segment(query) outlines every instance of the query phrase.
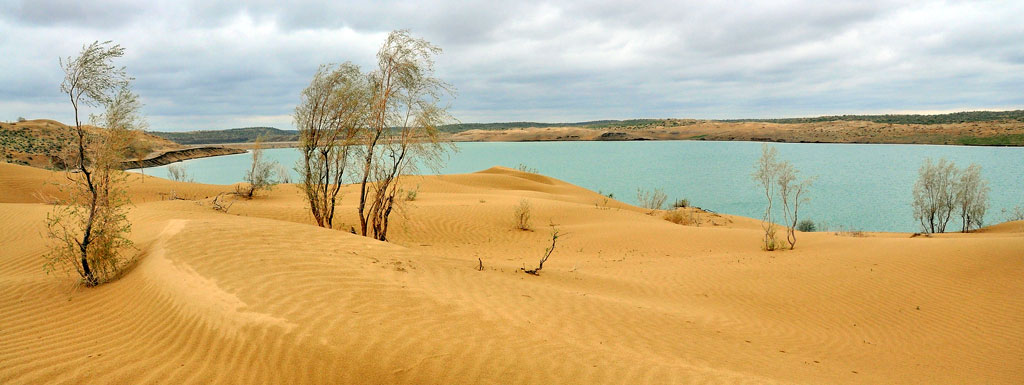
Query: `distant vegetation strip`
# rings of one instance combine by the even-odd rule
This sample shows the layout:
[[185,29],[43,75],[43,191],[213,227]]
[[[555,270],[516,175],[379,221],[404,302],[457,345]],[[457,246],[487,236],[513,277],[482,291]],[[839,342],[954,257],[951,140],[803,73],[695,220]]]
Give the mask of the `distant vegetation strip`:
[[909,114],[863,115],[840,115],[803,118],[759,119],[743,119],[719,120],[723,122],[761,122],[787,124],[808,123],[835,121],[868,121],[876,123],[889,124],[946,124],[999,121],[1013,121],[1024,122],[1024,110],[1014,110],[1012,111],[974,111],[927,115]]
[[[1024,109],[1011,111],[975,111],[925,115],[903,114],[869,115],[840,115],[799,118],[757,119],[730,119],[713,121],[728,123],[757,122],[788,124],[815,123],[834,121],[866,121],[883,124],[920,124],[925,125],[1001,121],[1024,122]],[[516,122],[490,123],[462,123],[443,125],[440,131],[452,134],[472,130],[484,130],[495,131],[536,127],[575,127],[595,129],[627,129],[687,126],[701,121],[691,119],[630,119],[626,120],[602,120],[567,123]],[[257,137],[264,136],[266,142],[289,142],[298,141],[298,130],[283,130],[271,127],[247,127],[221,130],[209,130],[182,132],[151,132],[151,134],[185,145],[240,143],[254,142]],[[984,145],[1020,145],[1021,138],[998,138],[996,143],[978,143],[966,138],[963,144]]]

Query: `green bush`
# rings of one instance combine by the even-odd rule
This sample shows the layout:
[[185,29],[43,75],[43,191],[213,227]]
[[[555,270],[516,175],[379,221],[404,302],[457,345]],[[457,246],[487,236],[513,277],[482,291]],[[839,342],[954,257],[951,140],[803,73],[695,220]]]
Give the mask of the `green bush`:
[[813,221],[808,219],[804,219],[799,222],[797,229],[802,232],[813,232],[817,231],[817,227]]

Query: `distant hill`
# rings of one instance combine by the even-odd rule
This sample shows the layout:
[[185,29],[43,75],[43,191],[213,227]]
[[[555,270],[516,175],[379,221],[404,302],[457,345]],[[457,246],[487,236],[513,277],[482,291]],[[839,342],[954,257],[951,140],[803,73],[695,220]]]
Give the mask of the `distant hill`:
[[[59,169],[63,167],[61,159],[62,153],[74,147],[68,147],[75,144],[77,139],[74,128],[53,120],[39,119],[5,123],[0,121],[0,161],[43,168]],[[180,148],[178,144],[145,132],[139,139],[136,149],[144,154]],[[88,125],[84,127],[88,136],[93,137],[97,132],[97,128]]]
[[298,131],[292,130],[282,130],[271,127],[246,127],[221,130],[210,130],[179,132],[148,132],[151,134],[184,145],[211,144],[242,143],[251,142],[255,141],[258,137],[263,136],[267,142],[286,142],[298,140]]

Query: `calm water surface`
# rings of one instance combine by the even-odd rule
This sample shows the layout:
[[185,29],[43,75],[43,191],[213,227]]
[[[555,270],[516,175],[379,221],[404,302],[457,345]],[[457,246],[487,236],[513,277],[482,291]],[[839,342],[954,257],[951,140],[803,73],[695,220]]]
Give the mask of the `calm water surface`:
[[[446,174],[475,172],[497,165],[509,167],[524,164],[544,174],[596,191],[614,194],[616,199],[636,204],[636,188],[663,188],[671,201],[686,197],[693,205],[717,212],[760,218],[765,204],[750,175],[761,152],[761,143],[742,142],[672,141],[644,141],[640,142],[536,142],[514,143],[460,143],[440,173]],[[985,222],[994,223],[1004,220],[1002,209],[1024,204],[1024,148],[906,145],[814,144],[777,143],[780,158],[792,162],[803,176],[818,177],[809,194],[811,200],[801,207],[801,217],[824,223],[831,229],[878,231],[919,231],[910,206],[917,171],[924,159],[944,157],[963,167],[973,162],[982,166],[983,174],[990,184],[990,209]],[[215,184],[232,184],[240,181],[251,160],[248,153],[191,160],[183,163],[196,182]],[[265,151],[268,157],[292,169],[301,156],[296,149],[270,149]],[[167,166],[146,169],[145,173],[167,178]]]

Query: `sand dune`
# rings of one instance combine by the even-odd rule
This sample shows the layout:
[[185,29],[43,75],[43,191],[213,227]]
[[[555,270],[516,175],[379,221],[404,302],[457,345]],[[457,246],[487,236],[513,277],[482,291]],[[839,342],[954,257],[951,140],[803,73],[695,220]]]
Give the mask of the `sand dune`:
[[[346,189],[336,231],[313,227],[296,186],[280,186],[265,197],[235,203],[227,214],[210,209],[209,198],[232,187],[179,183],[139,176],[132,177],[132,237],[138,248],[138,264],[119,280],[93,289],[77,288],[72,279],[43,272],[43,220],[50,209],[41,196],[60,194],[43,183],[61,174],[0,163],[0,380],[2,384],[266,383],[441,384],[464,383],[557,384],[798,383],[1020,383],[1024,375],[1024,222],[997,225],[980,233],[910,238],[910,234],[870,234],[860,237],[821,233],[802,234],[796,251],[760,252],[757,220],[720,215],[718,225],[680,226],[640,209],[548,177],[499,168],[472,174],[409,178],[407,188],[419,187],[419,194],[394,221],[390,244],[347,233],[356,224],[354,190]],[[539,277],[517,272],[523,266],[534,267],[548,243],[551,222],[565,235]],[[512,207],[525,197],[533,206],[534,232],[512,229]],[[171,190],[194,200],[166,200]],[[486,268],[477,272],[478,257]]]

